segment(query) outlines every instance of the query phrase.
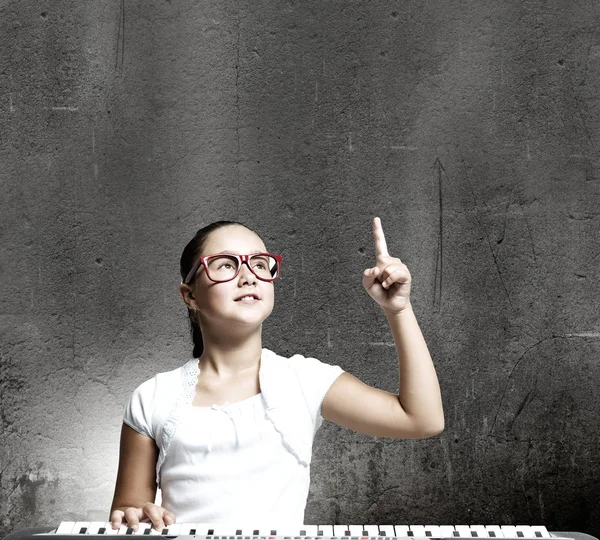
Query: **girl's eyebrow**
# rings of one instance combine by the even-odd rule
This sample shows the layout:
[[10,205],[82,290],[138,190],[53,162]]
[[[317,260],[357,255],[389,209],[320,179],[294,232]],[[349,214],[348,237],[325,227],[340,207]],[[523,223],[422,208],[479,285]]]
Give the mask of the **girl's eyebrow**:
[[[228,253],[235,254],[239,255],[240,254],[232,251],[229,251],[225,250],[227,251],[222,251],[217,253],[217,254],[221,254]],[[252,252],[249,254],[256,254],[263,253],[262,249],[257,251]]]

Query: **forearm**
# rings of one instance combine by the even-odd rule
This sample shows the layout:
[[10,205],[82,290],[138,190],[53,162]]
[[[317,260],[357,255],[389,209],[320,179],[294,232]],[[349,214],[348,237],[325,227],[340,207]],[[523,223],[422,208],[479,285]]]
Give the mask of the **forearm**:
[[415,423],[423,428],[424,432],[441,432],[444,427],[444,418],[441,394],[435,368],[411,305],[399,313],[394,313],[384,310],[392,332],[397,351],[399,364],[399,401],[406,414],[413,419]]

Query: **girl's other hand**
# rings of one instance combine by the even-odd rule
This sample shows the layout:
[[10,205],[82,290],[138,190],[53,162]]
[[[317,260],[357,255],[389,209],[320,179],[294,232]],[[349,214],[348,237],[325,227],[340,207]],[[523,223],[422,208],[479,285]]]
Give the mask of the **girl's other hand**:
[[117,529],[121,527],[125,519],[127,525],[137,532],[140,521],[152,523],[152,527],[158,531],[162,531],[165,528],[175,523],[176,519],[173,513],[155,504],[149,502],[140,507],[129,507],[124,509],[117,509],[113,511],[110,518],[113,529]]

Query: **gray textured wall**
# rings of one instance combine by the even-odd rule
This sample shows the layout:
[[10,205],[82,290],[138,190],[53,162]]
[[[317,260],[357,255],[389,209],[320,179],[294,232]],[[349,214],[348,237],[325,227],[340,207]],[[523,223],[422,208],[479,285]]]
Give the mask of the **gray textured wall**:
[[274,312],[264,325],[263,344],[281,354],[301,353],[340,365],[369,384],[392,391],[397,387],[397,364],[391,334],[382,312],[361,287],[361,272],[375,261],[370,220],[381,216],[391,255],[401,257],[413,275],[412,302],[438,371],[445,404],[446,430],[428,440],[377,440],[325,424],[316,442],[307,523],[544,524],[550,529],[600,533],[598,428],[600,363],[599,269],[600,5],[593,1],[542,1],[256,0],[112,0],[0,0],[0,269],[3,288],[0,307],[1,405],[0,535],[25,526],[56,525],[64,519],[106,519],[115,481],[122,410],[133,388],[153,374],[181,365],[191,354],[185,309],[178,295],[178,263],[182,249],[197,229],[216,219],[240,219],[261,234],[268,248],[284,256]]

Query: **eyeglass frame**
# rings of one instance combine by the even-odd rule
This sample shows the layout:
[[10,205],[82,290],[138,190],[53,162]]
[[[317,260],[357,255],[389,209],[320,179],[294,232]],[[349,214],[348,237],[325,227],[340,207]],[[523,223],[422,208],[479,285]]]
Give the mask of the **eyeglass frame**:
[[[246,263],[252,274],[256,276],[259,280],[267,282],[272,282],[279,278],[281,270],[281,265],[282,257],[275,254],[263,252],[244,255],[240,255],[231,253],[220,253],[201,257],[188,274],[182,284],[190,284],[200,267],[204,266],[208,279],[216,283],[221,283],[230,281],[234,279],[238,276],[243,264]],[[231,278],[227,280],[215,280],[210,277],[208,270],[208,261],[214,257],[232,256],[238,260],[238,267],[235,275]],[[258,276],[249,264],[250,258],[258,255],[267,255],[274,258],[277,262],[277,275],[272,279],[266,279]]]

